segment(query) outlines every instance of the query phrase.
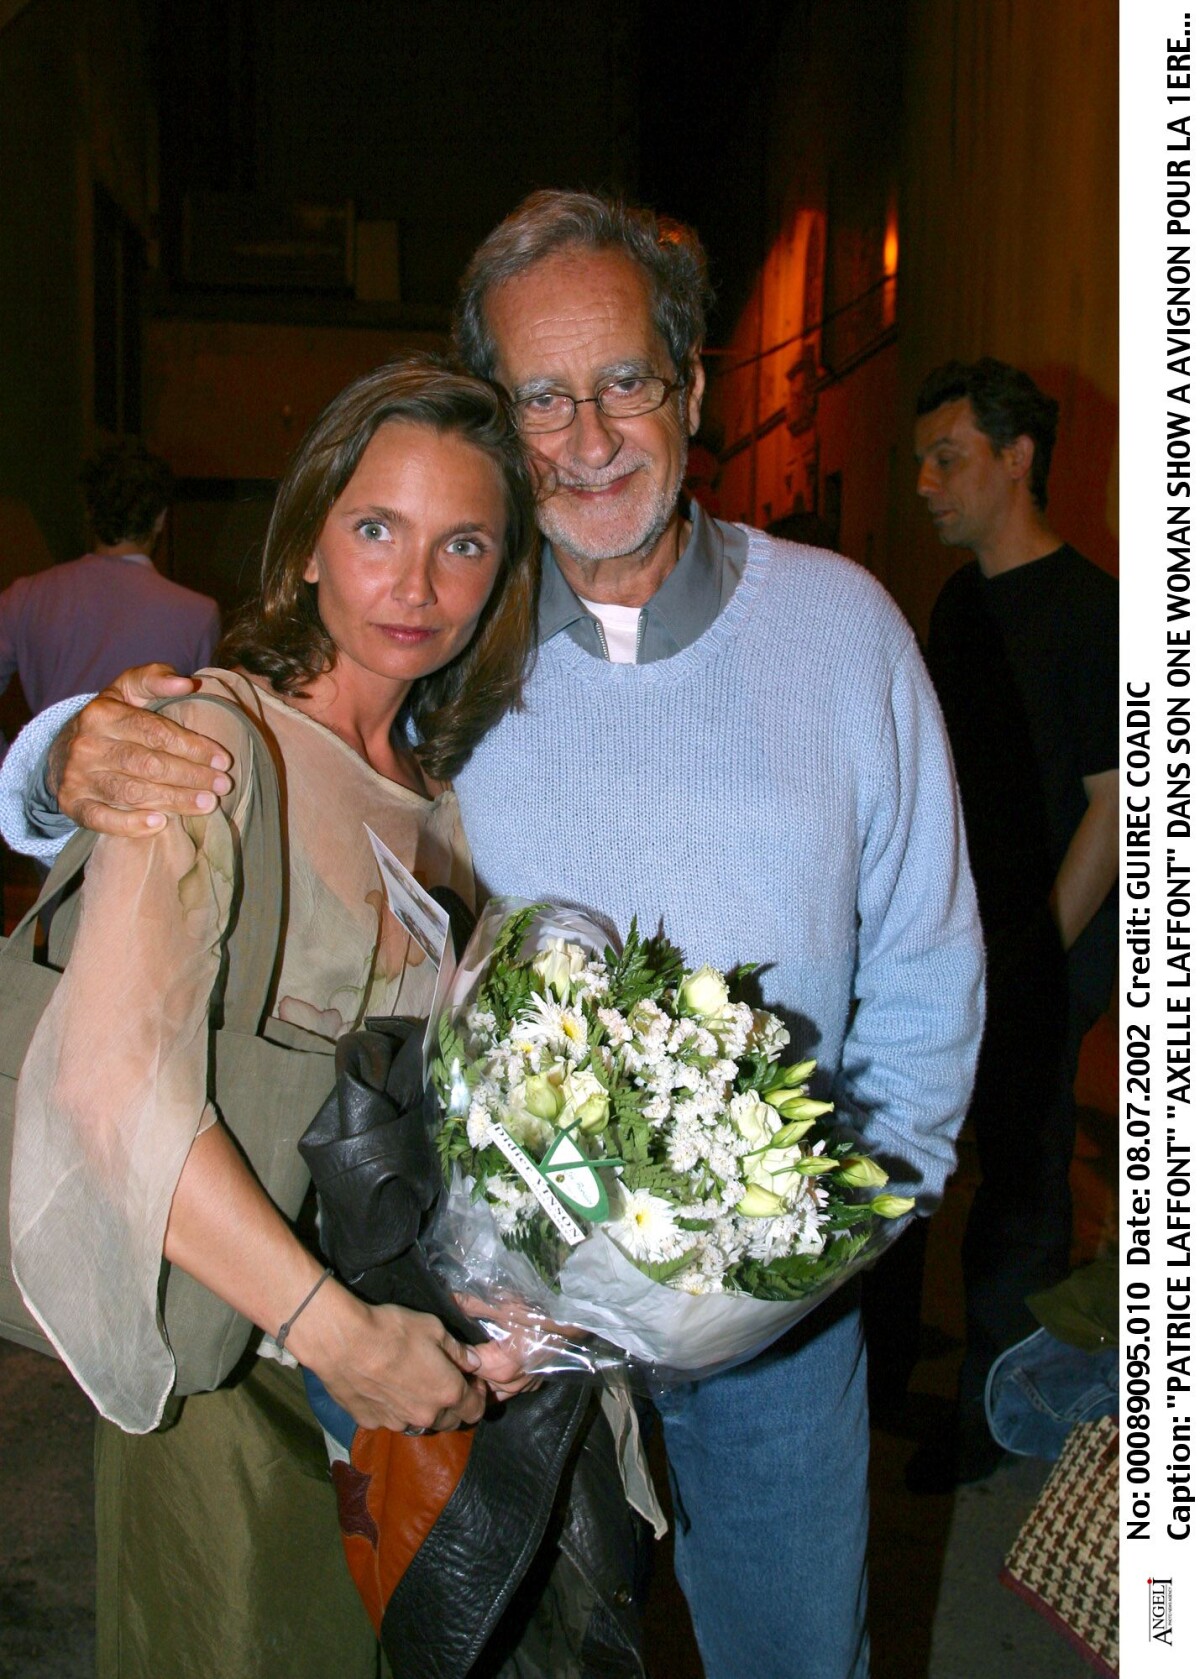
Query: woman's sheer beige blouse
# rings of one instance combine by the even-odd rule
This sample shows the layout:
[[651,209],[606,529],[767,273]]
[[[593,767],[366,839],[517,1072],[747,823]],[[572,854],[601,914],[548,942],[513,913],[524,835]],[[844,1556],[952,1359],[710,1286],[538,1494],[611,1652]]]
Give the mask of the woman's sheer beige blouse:
[[[153,839],[100,838],[89,862],[77,938],[66,972],[29,1048],[18,1089],[11,1204],[14,1270],[29,1305],[100,1412],[133,1432],[157,1423],[175,1374],[157,1305],[164,1232],[175,1186],[195,1136],[218,1118],[208,1099],[209,1005],[236,883],[236,838],[245,820],[250,756],[249,724],[197,698],[178,705],[178,720],[221,741],[234,757],[234,790],[208,818],[174,819]],[[449,884],[470,901],[474,887],[453,793],[429,801],[380,777],[336,736],[242,677],[219,671],[205,676],[204,690],[234,698],[274,745],[287,828],[288,879],[283,955],[273,1015],[333,1040],[370,1013],[426,1014],[433,990],[433,967],[387,910],[364,824],[369,825],[424,885]],[[312,1116],[296,1115],[297,1138]]]

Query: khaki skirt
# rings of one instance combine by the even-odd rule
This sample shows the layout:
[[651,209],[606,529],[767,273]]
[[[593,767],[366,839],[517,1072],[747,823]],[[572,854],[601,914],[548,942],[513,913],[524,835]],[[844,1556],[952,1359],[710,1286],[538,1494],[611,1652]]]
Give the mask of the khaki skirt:
[[300,1372],[259,1357],[245,1377],[230,1386],[182,1400],[175,1421],[152,1434],[133,1436],[101,1419],[96,1435],[97,1607],[97,1679],[353,1679],[380,1679],[387,1672],[368,1617],[346,1568],[323,1434],[309,1409]]

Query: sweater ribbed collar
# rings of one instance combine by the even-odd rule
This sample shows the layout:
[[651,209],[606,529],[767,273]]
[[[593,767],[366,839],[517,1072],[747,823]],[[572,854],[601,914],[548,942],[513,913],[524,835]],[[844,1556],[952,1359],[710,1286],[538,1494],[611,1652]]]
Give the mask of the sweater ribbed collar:
[[584,682],[643,685],[660,688],[691,680],[737,636],[752,616],[765,579],[782,545],[765,533],[742,526],[724,526],[742,540],[746,566],[729,599],[703,633],[672,656],[638,664],[615,663],[594,655],[571,636],[559,635],[539,648],[539,661],[551,654],[554,668]]
[[[745,569],[748,541],[746,530],[714,519],[694,501],[690,504],[691,535],[681,556],[651,600],[643,607],[639,627],[638,664],[645,664],[671,657],[698,639],[710,628],[731,598]],[[539,644],[563,632],[587,653],[604,658],[604,647],[593,617],[567,583],[547,543],[543,548],[538,628]]]

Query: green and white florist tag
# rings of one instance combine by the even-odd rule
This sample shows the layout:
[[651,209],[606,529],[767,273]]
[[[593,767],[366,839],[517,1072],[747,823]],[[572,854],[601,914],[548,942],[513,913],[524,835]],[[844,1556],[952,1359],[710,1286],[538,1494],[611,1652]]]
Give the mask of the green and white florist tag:
[[[577,1216],[589,1222],[602,1222],[610,1216],[607,1192],[595,1169],[595,1163],[585,1158],[569,1131],[563,1131],[553,1142],[540,1163],[540,1171],[550,1182],[555,1192]],[[603,1164],[616,1164],[612,1160]]]
[[497,1120],[489,1118],[486,1127],[487,1136],[499,1149],[531,1191],[564,1240],[574,1247],[585,1240],[585,1234],[562,1203],[538,1166],[515,1141]]

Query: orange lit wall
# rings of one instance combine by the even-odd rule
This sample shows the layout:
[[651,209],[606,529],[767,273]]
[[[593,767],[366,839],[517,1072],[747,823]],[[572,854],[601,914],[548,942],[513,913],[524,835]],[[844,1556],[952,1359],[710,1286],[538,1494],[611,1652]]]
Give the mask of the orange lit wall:
[[[745,126],[730,137],[727,171],[737,202],[712,205],[711,226],[701,222],[716,257],[724,341],[709,365],[711,393],[705,420],[723,458],[718,497],[723,514],[761,526],[802,513],[810,521],[809,539],[830,541],[878,571],[886,559],[889,464],[894,453],[897,382],[895,342],[896,264],[905,260],[897,214],[901,105],[897,66],[901,56],[902,14],[890,0],[862,0],[850,33],[844,8],[826,5],[788,7],[745,112]],[[866,299],[853,322],[854,349],[846,335],[855,299]],[[884,286],[885,262],[893,278]]]
[[[883,41],[903,12],[865,0],[854,39],[847,38],[843,7],[793,7],[728,153],[740,204],[712,212],[727,321],[723,356],[710,358],[709,433],[725,454],[717,498],[724,515],[763,524],[790,511],[798,492],[823,513],[826,478],[841,473],[841,548],[879,574],[922,634],[942,581],[966,556],[939,546],[913,490],[912,404],[921,379],[938,362],[992,354],[1025,367],[1062,405],[1049,508],[1057,529],[1101,565],[1117,570],[1117,0],[910,0],[903,31]],[[840,367],[823,335],[795,338],[837,307],[874,260],[881,275],[879,333],[874,352]],[[808,341],[822,353],[811,435],[798,439],[787,427],[788,371]]]
[[[819,211],[799,207],[772,245],[726,351],[709,361],[710,413],[719,417],[725,457],[720,500],[725,515],[762,525],[791,511],[800,490],[803,467],[787,424],[788,372],[805,347],[804,327],[815,327],[820,315],[820,285],[824,217]],[[818,278],[806,317],[805,275],[814,269]]]
[[730,354],[713,359],[710,375],[726,450],[718,495],[724,516],[764,527],[804,506],[827,518],[826,484],[833,474],[841,479],[841,514],[838,529],[821,537],[874,570],[880,570],[885,542],[897,403],[898,362],[894,341],[880,342],[857,366],[837,379],[819,378],[812,426],[797,435],[788,423],[795,418],[788,374],[807,349],[819,365],[825,218],[815,211],[799,211],[772,247],[751,301],[740,319]]
[[[1062,405],[1059,442],[1050,479],[1050,514],[1058,531],[1108,570],[1117,570],[1117,24],[1117,0],[1053,0],[997,6],[986,0],[924,0],[910,7],[901,229],[900,334],[901,451],[910,450],[912,401],[923,374],[942,360],[992,354],[1025,367]],[[887,581],[921,629],[940,584],[962,557],[936,543],[911,488],[911,474],[893,488]]]

